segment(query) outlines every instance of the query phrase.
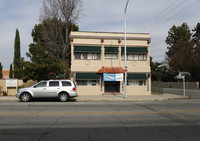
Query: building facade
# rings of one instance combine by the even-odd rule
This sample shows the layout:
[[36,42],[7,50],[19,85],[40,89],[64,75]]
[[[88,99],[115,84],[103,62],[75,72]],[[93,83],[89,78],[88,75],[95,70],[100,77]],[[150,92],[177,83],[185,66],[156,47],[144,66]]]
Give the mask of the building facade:
[[[70,38],[71,40],[71,73],[70,78],[76,83],[77,87],[77,91],[79,95],[94,95],[115,94],[119,94],[124,95],[124,71],[125,73],[124,64],[124,33],[83,32],[71,32]],[[126,49],[127,53],[127,95],[151,95],[150,54],[149,56],[150,38],[150,34],[139,34],[127,33]]]

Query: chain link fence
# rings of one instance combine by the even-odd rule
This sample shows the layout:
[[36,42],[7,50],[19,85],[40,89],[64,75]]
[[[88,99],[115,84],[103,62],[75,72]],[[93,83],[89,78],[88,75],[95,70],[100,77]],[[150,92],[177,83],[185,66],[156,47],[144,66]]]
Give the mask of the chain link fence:
[[152,81],[151,84],[151,90],[152,94],[157,95],[163,95],[163,82],[159,81]]

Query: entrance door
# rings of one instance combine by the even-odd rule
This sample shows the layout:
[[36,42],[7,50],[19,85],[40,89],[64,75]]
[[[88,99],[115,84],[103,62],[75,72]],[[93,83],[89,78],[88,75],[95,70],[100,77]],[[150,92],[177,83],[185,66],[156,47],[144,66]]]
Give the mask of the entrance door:
[[120,81],[104,81],[105,91],[106,92],[120,92]]

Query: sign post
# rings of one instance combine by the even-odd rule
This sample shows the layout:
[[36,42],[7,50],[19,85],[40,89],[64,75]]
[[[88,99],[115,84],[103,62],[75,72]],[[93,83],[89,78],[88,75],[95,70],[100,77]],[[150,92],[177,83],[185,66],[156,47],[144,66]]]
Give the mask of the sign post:
[[185,98],[185,77],[186,75],[190,75],[190,73],[186,72],[179,72],[178,78],[181,79],[183,79],[183,94]]

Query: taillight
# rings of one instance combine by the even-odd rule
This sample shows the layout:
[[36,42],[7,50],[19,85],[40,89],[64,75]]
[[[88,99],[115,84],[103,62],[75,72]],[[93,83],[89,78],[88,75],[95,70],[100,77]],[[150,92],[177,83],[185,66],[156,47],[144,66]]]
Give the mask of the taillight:
[[76,90],[75,86],[74,88],[72,88],[73,91],[77,91]]

